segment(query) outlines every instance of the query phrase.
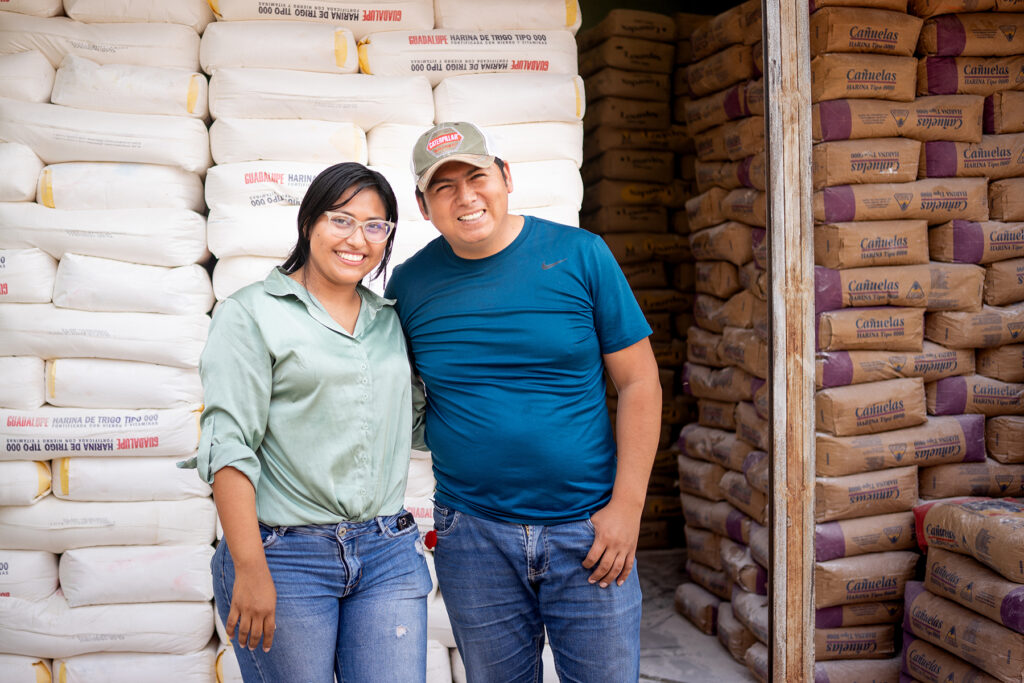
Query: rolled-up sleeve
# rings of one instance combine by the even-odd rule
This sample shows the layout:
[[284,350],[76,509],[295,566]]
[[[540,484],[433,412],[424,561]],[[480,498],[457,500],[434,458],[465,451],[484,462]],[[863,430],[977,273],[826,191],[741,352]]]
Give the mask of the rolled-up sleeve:
[[198,473],[206,481],[212,484],[215,473],[223,467],[231,466],[248,477],[255,489],[258,485],[261,468],[256,452],[260,447],[266,430],[272,387],[272,361],[258,325],[243,305],[229,298],[223,302],[213,318],[207,342],[200,359],[200,369],[205,405],[201,418],[201,435],[197,458]]

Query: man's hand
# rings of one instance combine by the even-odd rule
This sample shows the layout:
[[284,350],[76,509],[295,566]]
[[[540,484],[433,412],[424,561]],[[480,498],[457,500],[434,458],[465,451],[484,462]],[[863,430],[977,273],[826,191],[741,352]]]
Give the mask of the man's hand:
[[601,588],[606,588],[614,581],[621,586],[632,572],[639,534],[640,519],[642,510],[635,506],[618,504],[613,500],[608,505],[594,513],[590,518],[595,530],[595,540],[582,564],[585,569],[594,569],[588,579],[589,583],[599,583]]

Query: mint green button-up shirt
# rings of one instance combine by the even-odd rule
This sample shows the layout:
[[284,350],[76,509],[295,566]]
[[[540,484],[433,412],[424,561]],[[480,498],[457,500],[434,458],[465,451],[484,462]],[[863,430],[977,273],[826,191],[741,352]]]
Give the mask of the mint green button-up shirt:
[[306,289],[276,268],[262,283],[249,284],[222,303],[213,319],[200,365],[205,407],[201,419],[201,436],[196,463],[201,477],[211,484],[216,471],[230,465],[245,474],[254,485],[258,520],[274,527],[370,520],[375,516],[395,514],[402,509],[408,471],[414,410],[406,343],[392,302],[359,285],[362,302],[353,334],[347,333]]

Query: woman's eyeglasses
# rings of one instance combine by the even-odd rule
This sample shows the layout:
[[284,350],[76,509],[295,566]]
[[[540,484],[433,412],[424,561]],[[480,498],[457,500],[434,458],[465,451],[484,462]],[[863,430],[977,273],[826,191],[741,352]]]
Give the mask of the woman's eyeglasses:
[[395,227],[394,223],[390,221],[374,219],[375,220],[360,221],[345,213],[325,211],[324,215],[328,217],[328,223],[334,235],[340,238],[345,238],[351,235],[358,228],[362,228],[365,239],[372,243],[381,243],[386,241]]

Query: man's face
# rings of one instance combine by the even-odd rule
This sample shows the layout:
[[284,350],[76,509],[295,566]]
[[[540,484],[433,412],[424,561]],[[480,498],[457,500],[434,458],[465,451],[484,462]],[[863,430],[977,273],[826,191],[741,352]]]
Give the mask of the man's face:
[[508,244],[507,237],[512,229],[508,219],[508,195],[512,188],[511,176],[507,167],[502,171],[496,163],[484,169],[462,162],[454,161],[445,164],[433,175],[420,206],[422,213],[443,235],[457,255],[466,258],[482,258],[498,252]]

